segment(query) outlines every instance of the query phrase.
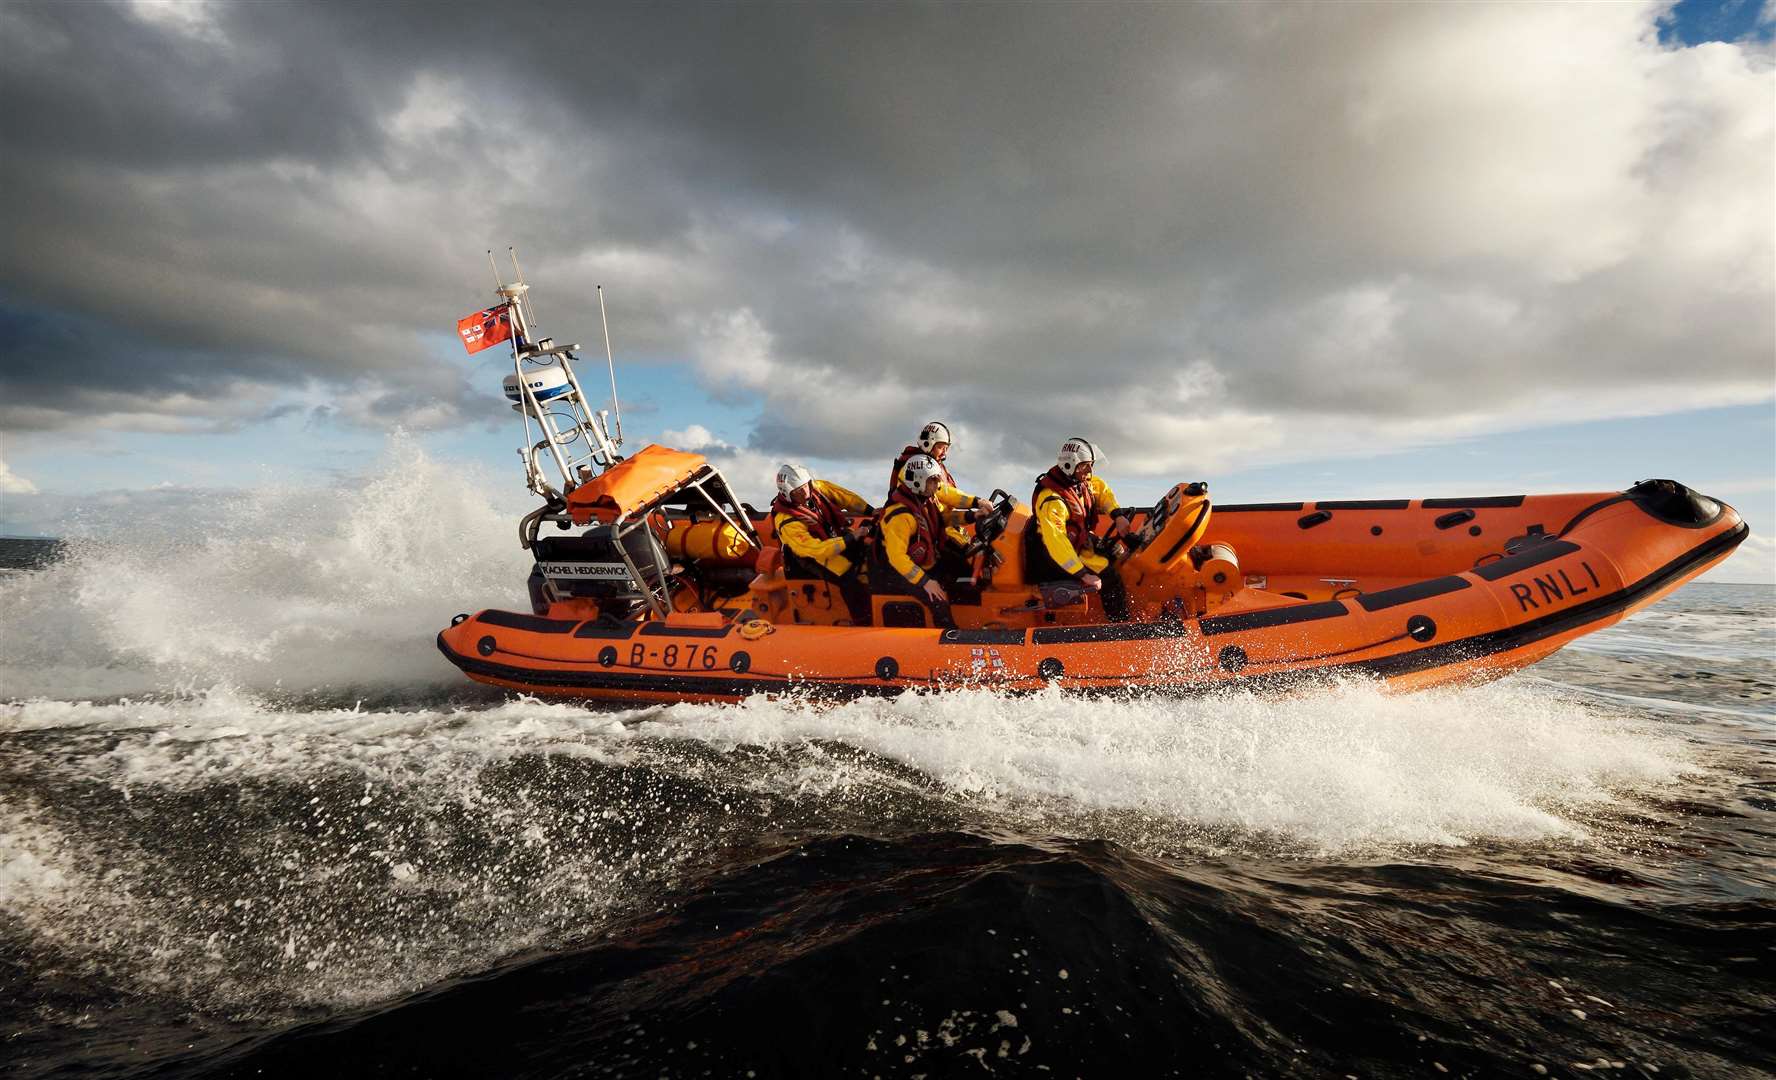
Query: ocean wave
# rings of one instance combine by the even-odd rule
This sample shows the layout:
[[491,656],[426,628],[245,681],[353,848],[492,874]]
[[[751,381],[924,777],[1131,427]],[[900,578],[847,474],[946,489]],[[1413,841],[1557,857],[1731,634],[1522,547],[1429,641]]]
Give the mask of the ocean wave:
[[0,578],[0,683],[6,698],[94,698],[234,686],[290,694],[455,685],[461,678],[437,656],[431,640],[455,612],[506,603],[521,593],[529,562],[517,543],[512,513],[490,494],[496,487],[476,472],[429,458],[405,436],[394,436],[368,478],[348,478],[325,487],[266,487],[218,500],[197,518],[131,520],[95,539],[70,540],[63,558],[44,569]]

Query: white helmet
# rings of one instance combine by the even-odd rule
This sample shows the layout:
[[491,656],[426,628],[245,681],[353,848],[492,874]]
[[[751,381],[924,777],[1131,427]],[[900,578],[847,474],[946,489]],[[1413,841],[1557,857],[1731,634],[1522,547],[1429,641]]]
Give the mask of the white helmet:
[[1074,437],[1063,442],[1057,457],[1057,465],[1064,474],[1070,477],[1075,475],[1078,465],[1085,463],[1096,463],[1098,456],[1096,447],[1086,439]]
[[941,479],[941,470],[936,460],[927,454],[915,454],[908,458],[900,471],[900,481],[914,495],[924,496],[927,481],[934,477]]
[[776,477],[776,484],[780,493],[786,497],[799,488],[812,482],[814,478],[807,468],[799,464],[788,463],[781,465]]
[[918,444],[922,450],[929,454],[939,443],[948,444],[953,442],[950,431],[945,423],[934,420],[925,425],[918,436]]

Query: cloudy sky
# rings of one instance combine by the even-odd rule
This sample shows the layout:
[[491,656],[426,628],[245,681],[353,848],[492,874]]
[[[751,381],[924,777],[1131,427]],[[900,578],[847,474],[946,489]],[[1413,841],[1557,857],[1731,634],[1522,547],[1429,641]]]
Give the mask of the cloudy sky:
[[396,424],[436,455],[510,471],[519,433],[498,392],[499,352],[463,355],[453,321],[493,300],[484,251],[518,246],[545,332],[590,344],[599,338],[594,284],[606,286],[631,442],[661,438],[712,453],[755,500],[785,457],[876,489],[891,455],[930,417],[951,422],[964,485],[1024,492],[1064,436],[1084,433],[1105,446],[1107,476],[1134,499],[1201,476],[1226,500],[1609,489],[1667,474],[1740,504],[1758,535],[1731,567],[1742,581],[1776,577],[1776,85],[1772,2],[1566,4],[519,5],[9,2],[0,6],[1,189],[0,532],[56,533],[85,499],[193,498],[267,477],[333,477],[364,465]]

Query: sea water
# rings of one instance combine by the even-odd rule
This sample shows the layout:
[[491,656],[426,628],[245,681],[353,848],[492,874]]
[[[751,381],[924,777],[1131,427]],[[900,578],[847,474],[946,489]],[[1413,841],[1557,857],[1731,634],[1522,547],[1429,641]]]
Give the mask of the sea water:
[[1505,681],[1402,696],[1357,680],[1303,694],[1083,699],[1055,691],[1016,697],[973,691],[818,705],[788,700],[601,710],[470,685],[437,654],[431,639],[455,612],[522,604],[527,562],[496,484],[433,464],[403,448],[403,466],[370,483],[263,491],[219,501],[197,519],[120,522],[0,575],[0,1049],[18,1075],[978,1075],[1762,1075],[1776,1049],[1776,593],[1765,587],[1697,584]]

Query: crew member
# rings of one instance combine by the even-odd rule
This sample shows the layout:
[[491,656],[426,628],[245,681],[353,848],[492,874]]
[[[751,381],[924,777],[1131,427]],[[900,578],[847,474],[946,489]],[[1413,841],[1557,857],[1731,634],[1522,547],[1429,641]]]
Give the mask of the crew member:
[[1131,617],[1126,590],[1109,558],[1097,553],[1095,529],[1101,516],[1111,516],[1113,533],[1127,537],[1133,531],[1126,512],[1120,512],[1111,488],[1093,473],[1098,455],[1093,443],[1081,438],[1070,438],[1060,446],[1056,464],[1037,479],[1032,498],[1032,526],[1026,529],[1026,580],[1032,583],[1075,578],[1089,592],[1099,592],[1106,617],[1118,623]]
[[943,579],[952,580],[966,570],[959,553],[946,535],[943,510],[936,498],[943,485],[941,464],[929,455],[920,452],[908,458],[886,505],[878,514],[875,543],[876,560],[870,578],[877,591],[899,593],[915,597],[931,611],[934,626],[955,628]]
[[900,484],[901,473],[906,463],[916,455],[925,454],[936,462],[942,482],[935,498],[945,513],[949,537],[965,547],[969,539],[961,527],[962,523],[973,519],[974,513],[982,507],[982,500],[959,489],[945,462],[952,443],[951,433],[945,422],[933,420],[921,429],[916,445],[907,445],[892,463],[889,488],[890,498]]
[[778,471],[776,482],[779,494],[772,503],[772,522],[782,547],[785,578],[793,580],[825,580],[837,586],[849,612],[852,626],[868,626],[871,621],[870,591],[860,578],[865,537],[873,524],[869,515],[848,523],[846,514],[873,515],[875,509],[855,493],[831,482],[814,479],[808,469],[798,464],[783,464]]

